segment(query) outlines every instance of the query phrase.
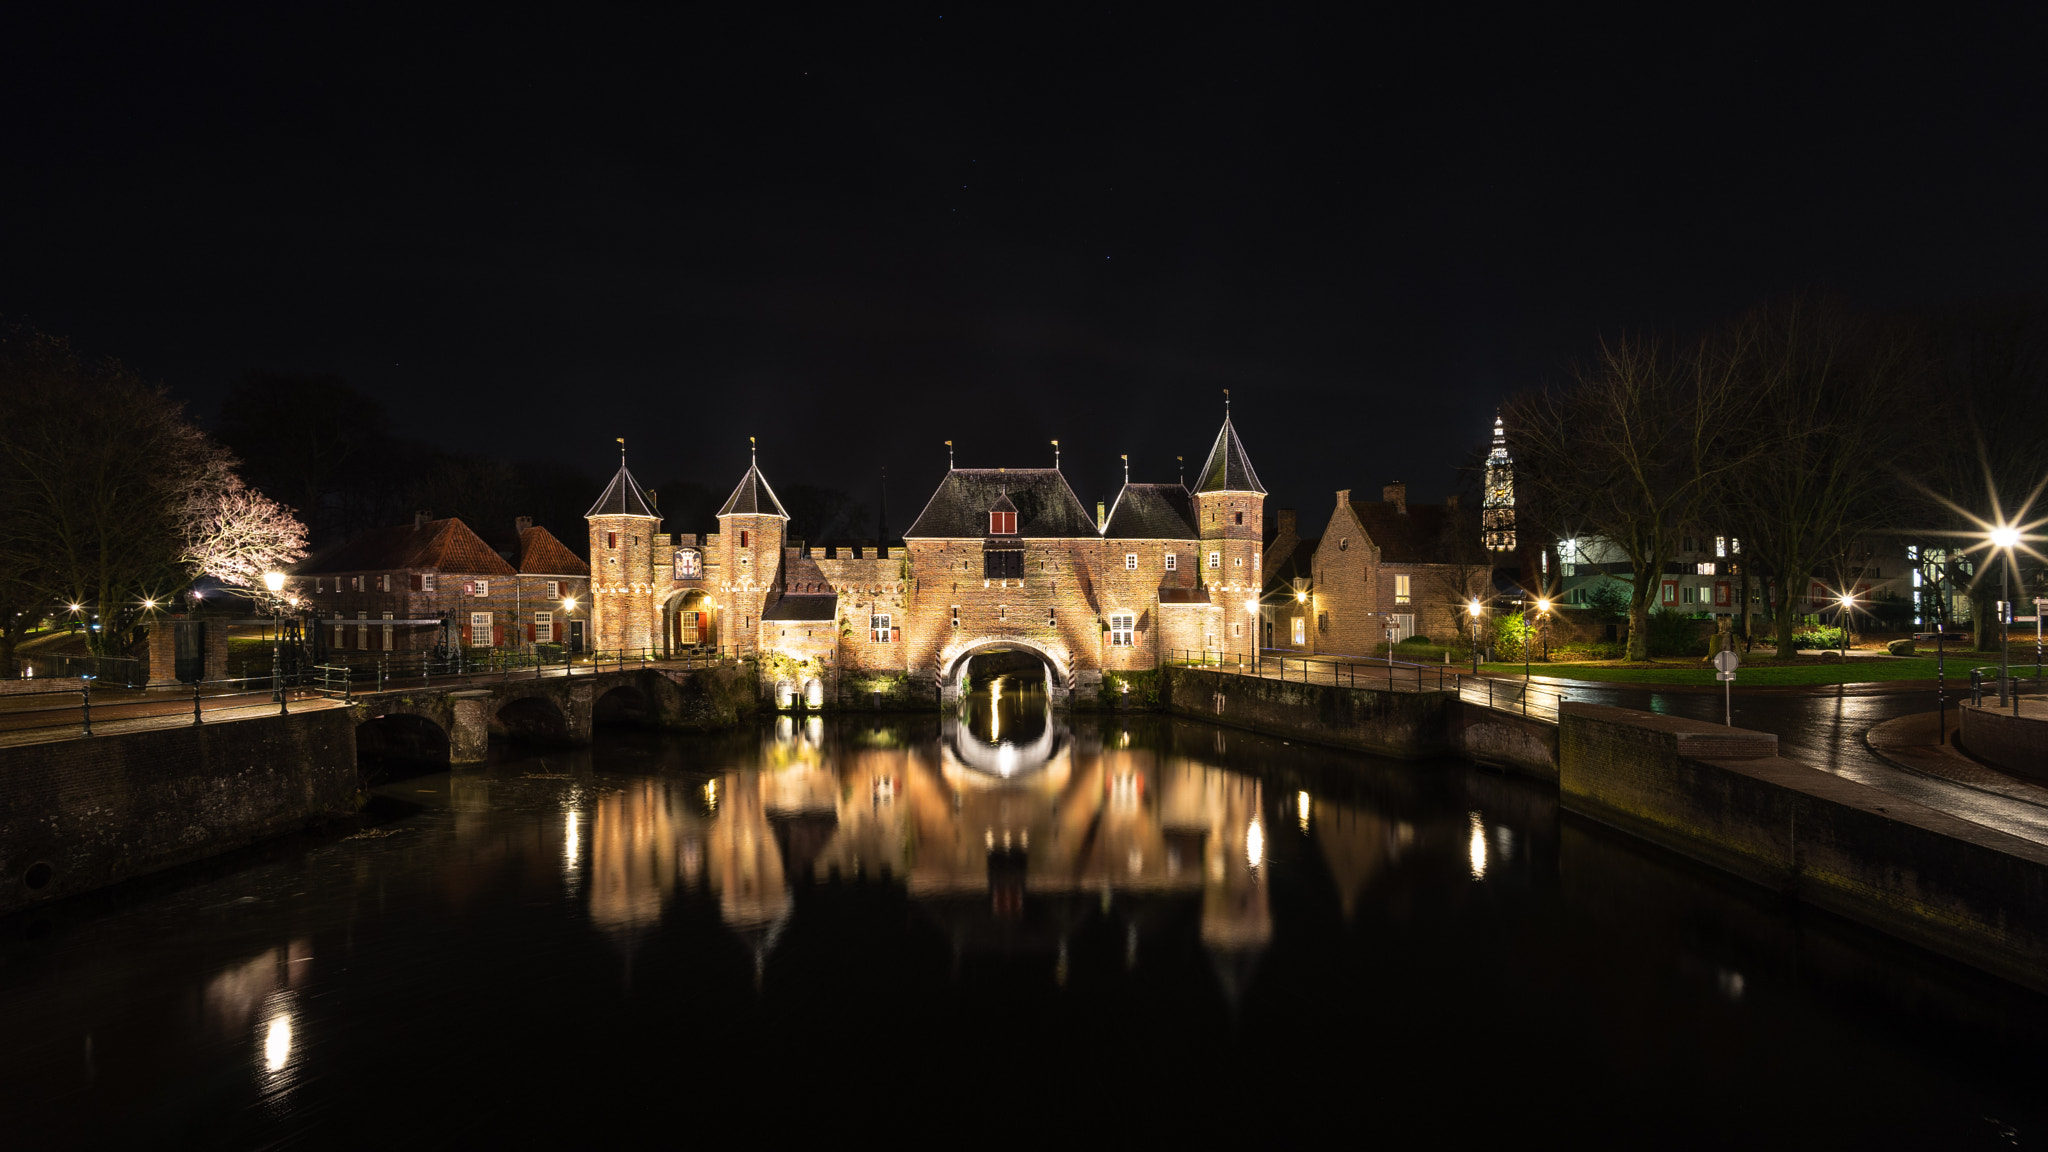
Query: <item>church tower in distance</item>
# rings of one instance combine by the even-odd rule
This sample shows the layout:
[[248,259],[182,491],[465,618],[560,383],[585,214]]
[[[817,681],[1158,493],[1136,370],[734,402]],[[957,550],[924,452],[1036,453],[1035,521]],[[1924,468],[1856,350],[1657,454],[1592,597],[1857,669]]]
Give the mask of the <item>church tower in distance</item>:
[[1514,552],[1517,548],[1517,541],[1513,462],[1506,443],[1503,421],[1497,412],[1493,433],[1493,443],[1485,465],[1484,490],[1482,506],[1482,544],[1492,552]]

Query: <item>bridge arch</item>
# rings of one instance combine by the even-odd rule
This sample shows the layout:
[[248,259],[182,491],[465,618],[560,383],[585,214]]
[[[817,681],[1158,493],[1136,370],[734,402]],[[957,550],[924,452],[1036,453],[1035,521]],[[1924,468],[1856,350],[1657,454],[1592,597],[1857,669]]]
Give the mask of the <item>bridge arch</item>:
[[447,766],[451,760],[452,741],[449,732],[437,718],[412,712],[391,712],[370,717],[358,723],[355,735],[358,763],[392,762],[413,765]]
[[563,745],[584,742],[577,739],[578,734],[572,731],[569,719],[557,703],[543,694],[517,696],[502,703],[495,713],[495,726],[512,739],[529,743]]
[[1004,637],[988,637],[977,640],[970,640],[941,652],[938,676],[942,699],[957,698],[961,673],[975,655],[1003,650],[1021,651],[1036,656],[1047,669],[1049,694],[1062,697],[1074,687],[1074,670],[1070,662],[1033,640]]
[[644,726],[651,722],[653,710],[650,698],[640,687],[630,684],[620,684],[607,690],[593,702],[592,715],[594,724],[621,723]]

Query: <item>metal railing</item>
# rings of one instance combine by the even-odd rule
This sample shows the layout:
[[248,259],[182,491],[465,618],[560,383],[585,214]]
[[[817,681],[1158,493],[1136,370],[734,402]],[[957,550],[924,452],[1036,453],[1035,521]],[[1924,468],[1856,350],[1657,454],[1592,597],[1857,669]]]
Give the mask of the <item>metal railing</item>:
[[2006,692],[2000,692],[1999,666],[1994,664],[1969,668],[1970,699],[1971,705],[1982,706],[1987,695],[1999,698],[2001,704],[2009,702],[2016,713],[2018,709],[2019,698],[2024,694],[2042,694],[2043,678],[2009,675],[2006,679]]
[[144,682],[141,661],[133,657],[71,654],[23,653],[18,656],[19,675],[8,679],[30,680],[93,677],[104,685],[141,686]]
[[1462,701],[1555,723],[1559,717],[1559,706],[1565,699],[1565,690],[1524,680],[1483,676],[1461,676],[1455,677],[1457,690]]
[[[27,694],[31,700],[52,700],[50,704],[0,709],[0,740],[11,734],[77,728],[79,736],[93,737],[95,723],[142,719],[178,720],[187,717],[192,726],[202,725],[206,712],[262,710],[260,714],[288,714],[291,701],[309,699],[309,689],[291,683],[280,684],[269,675],[192,682],[178,686],[183,691],[151,690],[101,684],[89,676],[83,686]],[[75,696],[76,702],[54,703]]]
[[1180,650],[1167,652],[1164,662],[1169,665],[1212,668],[1224,672],[1297,682],[1403,691],[1449,691],[1456,679],[1455,669],[1445,666],[1339,654],[1296,655],[1278,651],[1238,652],[1223,650]]

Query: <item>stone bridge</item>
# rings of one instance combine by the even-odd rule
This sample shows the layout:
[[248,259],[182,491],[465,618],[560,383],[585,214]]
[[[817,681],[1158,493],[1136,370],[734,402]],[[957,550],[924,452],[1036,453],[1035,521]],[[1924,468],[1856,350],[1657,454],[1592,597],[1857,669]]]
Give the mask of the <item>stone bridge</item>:
[[595,723],[613,719],[646,727],[691,731],[730,727],[753,706],[756,693],[749,669],[742,667],[689,668],[651,664],[644,667],[568,675],[557,672],[536,677],[403,689],[358,696],[352,706],[358,751],[411,759],[440,760],[443,748],[450,764],[483,762],[491,735],[537,744],[571,746],[589,744]]

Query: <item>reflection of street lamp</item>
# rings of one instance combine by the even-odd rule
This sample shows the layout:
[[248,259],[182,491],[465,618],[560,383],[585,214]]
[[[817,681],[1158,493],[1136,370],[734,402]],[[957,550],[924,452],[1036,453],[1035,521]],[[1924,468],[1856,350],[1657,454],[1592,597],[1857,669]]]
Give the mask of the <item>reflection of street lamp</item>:
[[2010,576],[2013,562],[2012,550],[2019,542],[2019,532],[2014,526],[2001,525],[1990,532],[1990,542],[2005,553],[2006,564],[2001,567],[2001,597],[1998,614],[2000,627],[2001,669],[1999,696],[2001,707],[2007,702],[2009,663]]
[[264,574],[263,581],[271,596],[273,611],[273,699],[280,704],[280,714],[286,714],[288,710],[282,683],[281,662],[281,615],[283,600],[281,594],[287,577],[281,572],[271,571]]

